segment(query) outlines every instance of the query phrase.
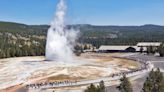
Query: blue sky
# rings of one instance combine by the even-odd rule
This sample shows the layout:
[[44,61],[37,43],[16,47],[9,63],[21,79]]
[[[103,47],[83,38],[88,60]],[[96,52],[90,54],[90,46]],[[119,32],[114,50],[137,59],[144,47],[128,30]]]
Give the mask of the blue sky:
[[[85,24],[104,25],[136,25],[151,24],[155,24],[164,25],[164,0],[66,0],[67,6],[68,4],[68,9],[66,19],[66,23],[69,24]],[[49,24],[53,18],[55,10],[56,10],[56,5],[59,0],[0,0],[0,21],[11,21],[29,24]]]

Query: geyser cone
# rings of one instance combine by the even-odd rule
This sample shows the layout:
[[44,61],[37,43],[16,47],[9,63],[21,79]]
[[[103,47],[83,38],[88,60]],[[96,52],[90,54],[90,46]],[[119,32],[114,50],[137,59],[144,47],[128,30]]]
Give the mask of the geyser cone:
[[51,24],[50,28],[49,28],[47,36],[46,53],[46,60],[53,60],[66,61],[70,61],[72,60],[73,52],[72,53],[73,44],[71,43],[74,43],[76,37],[76,33],[73,31],[72,31],[65,29],[65,20],[66,6],[64,0],[60,0],[59,4],[57,5],[57,9],[55,15],[55,17]]

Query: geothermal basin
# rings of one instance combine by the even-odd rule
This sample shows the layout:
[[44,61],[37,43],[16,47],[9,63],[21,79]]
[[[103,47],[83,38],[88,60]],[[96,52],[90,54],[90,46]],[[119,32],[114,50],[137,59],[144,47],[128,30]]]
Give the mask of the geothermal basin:
[[135,69],[138,69],[141,65],[141,64],[135,61],[120,58],[116,58],[112,56],[117,56],[117,54],[106,54],[90,53],[86,53],[84,54],[83,54],[79,57],[74,57],[74,61],[70,61],[69,63],[60,61],[61,62],[55,61],[43,61],[46,59],[43,57],[25,57],[15,58],[1,59],[0,62],[0,89],[4,89],[18,85],[24,85],[33,83],[46,82],[58,81],[67,80],[79,80],[77,81],[84,80],[89,80],[110,76],[115,73],[118,73],[128,71]]

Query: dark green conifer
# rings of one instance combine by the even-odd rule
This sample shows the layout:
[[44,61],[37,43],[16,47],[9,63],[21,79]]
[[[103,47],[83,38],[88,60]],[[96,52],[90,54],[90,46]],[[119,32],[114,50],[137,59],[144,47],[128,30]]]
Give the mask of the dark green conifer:
[[120,83],[121,82],[119,86],[115,87],[121,92],[133,92],[132,86],[130,82],[126,76],[125,75],[120,79]]

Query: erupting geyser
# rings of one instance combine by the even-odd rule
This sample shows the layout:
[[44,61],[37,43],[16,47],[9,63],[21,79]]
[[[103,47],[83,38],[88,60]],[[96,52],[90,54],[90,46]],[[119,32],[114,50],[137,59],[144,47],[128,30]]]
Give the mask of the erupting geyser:
[[60,2],[58,3],[56,12],[54,20],[52,22],[50,27],[48,31],[47,37],[46,52],[46,60],[54,60],[67,62],[65,61],[71,61],[73,56],[73,47],[76,37],[77,32],[73,30],[70,30],[66,29],[65,24],[65,20],[66,8],[67,8],[65,4],[64,0],[60,0]]

